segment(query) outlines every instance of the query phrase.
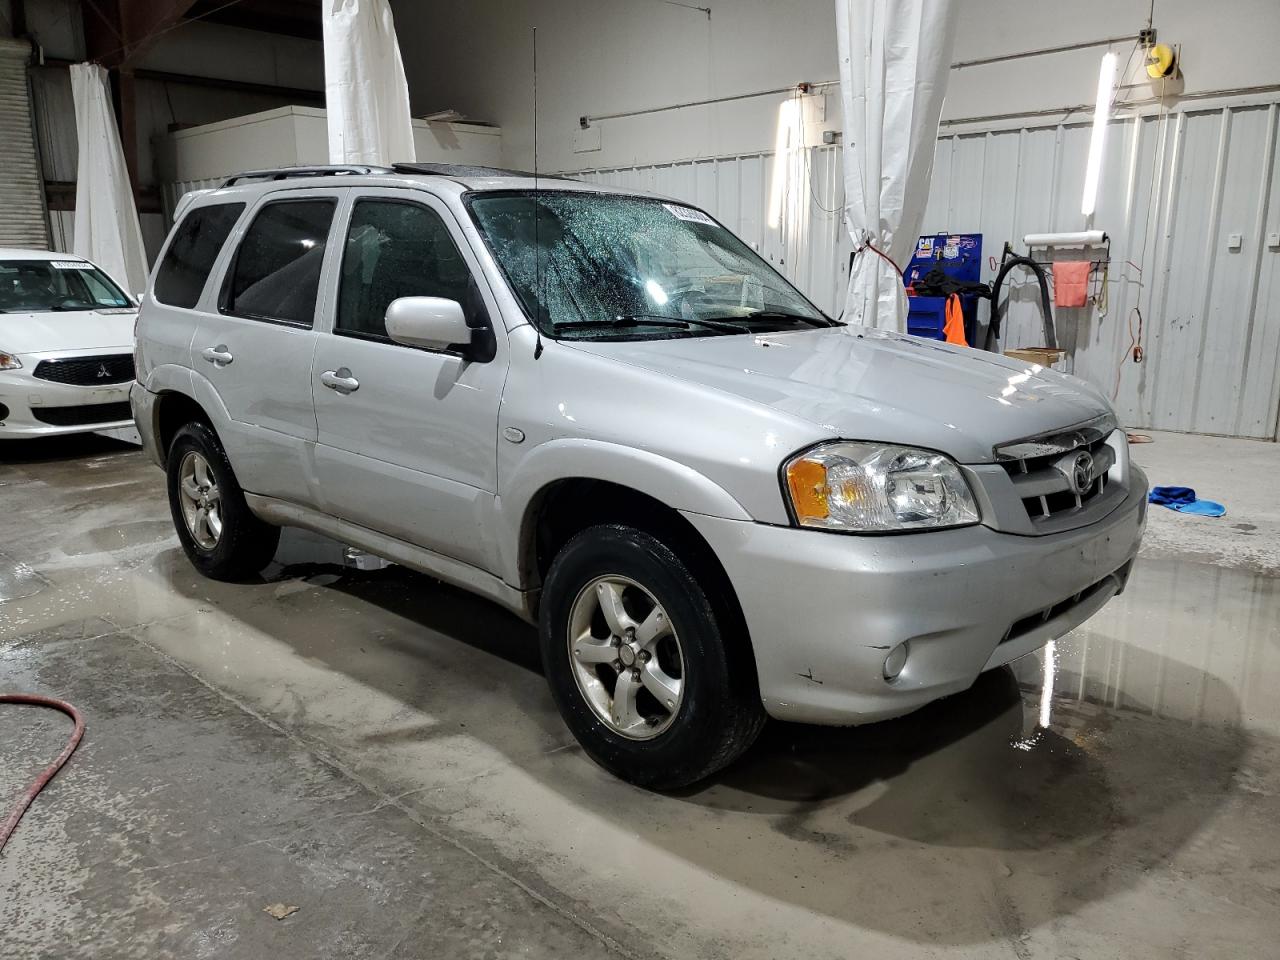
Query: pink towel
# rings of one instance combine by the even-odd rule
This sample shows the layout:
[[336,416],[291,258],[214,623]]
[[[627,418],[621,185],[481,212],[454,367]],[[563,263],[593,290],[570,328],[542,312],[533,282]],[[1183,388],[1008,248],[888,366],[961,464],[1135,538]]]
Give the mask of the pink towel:
[[1091,261],[1055,261],[1052,265],[1055,299],[1055,305],[1059,307],[1084,307],[1087,302],[1087,287],[1091,265]]

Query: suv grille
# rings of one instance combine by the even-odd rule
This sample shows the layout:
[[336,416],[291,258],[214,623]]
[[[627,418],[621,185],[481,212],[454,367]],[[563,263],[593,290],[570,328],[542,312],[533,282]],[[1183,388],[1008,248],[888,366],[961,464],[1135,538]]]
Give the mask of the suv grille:
[[58,383],[72,385],[107,385],[127,382],[136,378],[132,354],[118,354],[101,356],[80,357],[57,360],[41,360],[32,371],[32,377]]
[[995,450],[997,461],[1011,482],[1013,495],[1020,500],[1021,512],[1031,524],[1030,533],[1043,534],[1074,528],[1098,519],[1123,500],[1126,493],[1124,470],[1115,471],[1119,449],[1108,442],[1118,427],[1112,417],[1106,416],[1094,421],[1061,431],[1006,444]]
[[[1052,454],[1011,461],[1003,461],[1002,465],[1013,481],[1015,489],[1031,519],[1035,520],[1056,516],[1068,511],[1083,509],[1089,503],[1102,494],[1106,488],[1107,473],[1115,462],[1114,452],[1103,437],[1065,454]],[[1075,458],[1086,452],[1091,456],[1090,481],[1078,491],[1070,476],[1069,470]]]

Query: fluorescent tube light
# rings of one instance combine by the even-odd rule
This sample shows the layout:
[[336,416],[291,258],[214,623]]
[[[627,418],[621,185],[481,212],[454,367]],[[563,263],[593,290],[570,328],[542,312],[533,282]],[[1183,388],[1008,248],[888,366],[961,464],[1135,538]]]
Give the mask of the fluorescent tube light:
[[1102,58],[1099,71],[1096,100],[1082,200],[1082,215],[1091,216],[1095,210],[1107,129],[1110,117],[1110,110],[1115,78],[1117,58],[1115,53],[1108,51]]
[[777,228],[781,221],[785,195],[788,189],[790,176],[790,157],[794,144],[798,142],[799,118],[799,103],[794,99],[789,99],[782,102],[779,107],[775,143],[774,164],[772,174],[767,223],[770,228]]

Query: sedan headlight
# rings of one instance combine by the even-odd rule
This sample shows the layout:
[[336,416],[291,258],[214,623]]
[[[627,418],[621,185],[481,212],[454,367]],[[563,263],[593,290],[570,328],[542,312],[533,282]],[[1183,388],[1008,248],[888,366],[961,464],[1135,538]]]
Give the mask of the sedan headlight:
[[794,519],[802,526],[844,532],[885,532],[952,527],[978,523],[980,514],[970,489],[958,466],[943,454],[911,447],[859,442],[830,442],[792,457],[783,468]]
[[0,349],[0,371],[20,369],[22,366],[16,355],[2,349]]

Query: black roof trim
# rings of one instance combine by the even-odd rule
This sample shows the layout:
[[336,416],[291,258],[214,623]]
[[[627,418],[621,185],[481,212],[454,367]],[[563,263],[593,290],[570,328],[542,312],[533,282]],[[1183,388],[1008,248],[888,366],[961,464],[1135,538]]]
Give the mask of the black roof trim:
[[563,180],[571,178],[549,176],[525,171],[477,165],[426,162],[416,163],[393,163],[392,168],[395,173],[430,175],[457,178],[517,178]]

